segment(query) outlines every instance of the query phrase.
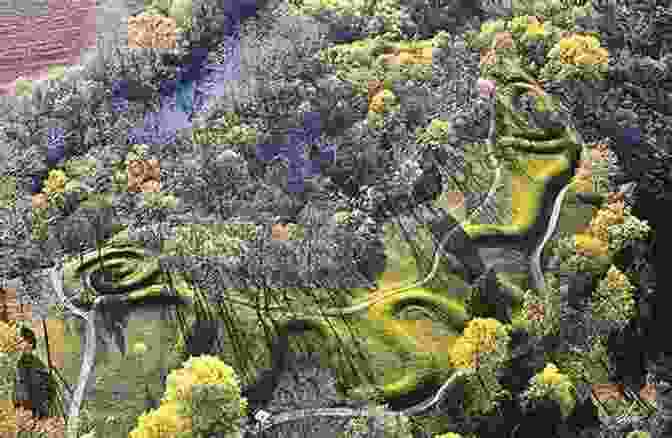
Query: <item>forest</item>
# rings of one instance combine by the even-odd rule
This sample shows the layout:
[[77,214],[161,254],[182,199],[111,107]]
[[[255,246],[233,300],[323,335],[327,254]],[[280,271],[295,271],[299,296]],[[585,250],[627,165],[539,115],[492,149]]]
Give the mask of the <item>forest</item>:
[[672,3],[660,0],[150,0],[127,20],[127,32],[112,41],[98,41],[96,56],[76,68],[58,68],[47,81],[20,83],[14,96],[0,96],[0,353],[0,437],[134,438],[287,437],[465,438],[588,437],[672,437],[672,346],[666,342],[667,270],[672,251],[668,211],[672,211],[672,161],[668,121],[672,108],[672,63],[666,27],[672,24]]

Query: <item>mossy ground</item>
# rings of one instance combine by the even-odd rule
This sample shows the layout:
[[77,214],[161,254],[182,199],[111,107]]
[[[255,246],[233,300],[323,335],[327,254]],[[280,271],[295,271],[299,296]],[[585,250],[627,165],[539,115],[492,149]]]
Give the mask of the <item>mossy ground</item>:
[[[162,364],[169,364],[169,369],[178,366],[177,357],[169,348],[176,343],[175,323],[162,321],[158,318],[131,318],[129,323],[127,345],[131,346],[136,342],[143,342],[149,347],[141,362],[132,357],[124,358],[114,350],[97,355],[95,394],[84,406],[93,413],[93,419],[102,436],[127,436],[144,408],[144,383],[148,384],[151,392],[156,396],[160,394],[159,370]],[[446,324],[426,319],[406,320],[380,318],[390,303],[389,299],[372,306],[361,322],[357,324],[357,332],[369,334],[359,337],[364,340],[364,349],[373,360],[368,364],[379,379],[379,383],[393,388],[395,383],[403,383],[409,369],[415,368],[422,377],[423,371],[447,366],[445,353],[458,334]],[[382,289],[394,288],[414,282],[417,278],[415,262],[405,252],[411,251],[400,244],[397,248],[395,266],[399,268],[387,269],[383,278]],[[63,353],[65,365],[62,372],[69,382],[77,382],[81,360],[80,337],[76,331],[70,330],[65,333]],[[559,222],[560,233],[570,234],[586,224],[592,213],[592,208],[567,201],[563,207]],[[270,365],[270,357],[261,348],[252,354],[258,358],[256,369],[248,370],[251,374]],[[323,343],[313,334],[307,334],[292,341],[293,349],[297,350],[302,345]],[[521,287],[527,287],[527,276],[510,274],[508,278]],[[358,380],[344,367],[336,372],[342,379],[353,382]],[[231,364],[236,363],[231,345],[226,345],[223,355]],[[257,320],[252,313],[241,312],[239,316],[250,324]],[[455,277],[455,290],[464,290],[465,283]],[[351,300],[355,303],[366,298],[363,290],[361,295],[355,295]],[[341,336],[349,336],[344,326],[337,330]],[[416,351],[414,355],[398,354],[405,350]],[[460,305],[461,299],[458,295],[455,303]],[[414,277],[412,282],[404,275]],[[114,422],[105,420],[115,418]]]
[[[179,366],[176,354],[170,350],[176,342],[175,322],[162,321],[155,314],[154,317],[134,317],[129,320],[127,343],[129,347],[138,342],[142,342],[149,347],[142,359],[132,356],[124,358],[116,350],[98,353],[95,371],[95,393],[83,407],[93,414],[89,424],[83,424],[85,430],[95,424],[100,437],[126,437],[136,424],[137,418],[144,410],[144,383],[148,385],[152,394],[158,398],[160,389],[159,370],[167,363],[169,369]],[[415,369],[420,377],[427,371],[450,367],[445,353],[459,333],[446,324],[428,319],[406,320],[384,318],[393,299],[387,299],[371,307],[358,324],[356,332],[368,334],[359,337],[364,341],[364,349],[372,360],[368,363],[379,383],[393,389],[411,375],[406,370]],[[409,247],[400,240],[390,239],[389,254],[391,264],[381,278],[381,290],[388,290],[414,283],[420,279],[416,262]],[[64,363],[62,374],[73,385],[77,382],[81,360],[81,337],[69,321],[61,350]],[[571,234],[587,224],[592,214],[592,207],[577,204],[574,198],[568,196],[563,206],[558,226],[561,234]],[[262,345],[250,354],[256,357],[254,369],[248,370],[250,376],[270,365],[270,358]],[[294,351],[302,345],[314,345],[325,344],[314,334],[310,333],[291,341]],[[526,275],[507,274],[507,278],[522,288],[528,287]],[[342,380],[354,382],[358,379],[344,366],[336,373]],[[252,312],[241,311],[239,317],[252,327],[257,319]],[[233,349],[227,344],[222,356],[231,364],[236,364]],[[351,298],[354,304],[377,292],[361,291]],[[440,430],[441,421],[435,418],[426,418],[421,421],[428,426],[433,423]],[[441,293],[443,297],[453,298],[456,306],[463,305],[463,295],[452,296]],[[464,291],[466,285],[455,276],[455,290]],[[340,336],[347,337],[349,332],[341,326],[338,330]],[[40,355],[46,358],[43,345]]]
[[526,173],[515,172],[511,176],[510,180],[512,197],[511,201],[512,213],[511,224],[476,224],[468,223],[465,227],[465,231],[472,236],[491,233],[514,234],[524,234],[530,227],[539,209],[546,179],[559,174],[566,170],[569,162],[564,155],[552,155],[545,157],[541,154],[524,158]]
[[[348,340],[352,335],[363,342],[362,348],[366,357],[365,361],[372,371],[377,383],[388,387],[391,392],[406,390],[415,377],[421,377],[435,370],[448,369],[447,350],[459,333],[444,322],[428,320],[404,321],[390,318],[389,304],[401,297],[391,297],[352,319],[352,334],[345,325],[334,318],[334,327],[340,338]],[[151,318],[136,316],[129,321],[127,346],[136,342],[144,342],[150,349],[144,356],[142,368],[134,358],[125,359],[114,350],[98,354],[96,369],[96,394],[88,403],[107,436],[127,433],[132,424],[107,424],[103,421],[109,416],[119,416],[119,409],[129,413],[122,418],[135,418],[142,412],[144,401],[144,382],[148,383],[154,394],[158,394],[158,371],[163,360],[171,360],[170,367],[178,366],[175,354],[171,355],[170,347],[176,343],[176,333],[174,324]],[[411,249],[390,234],[388,254],[392,262],[381,278],[381,290],[387,291],[421,279]],[[248,326],[249,342],[258,346],[252,352],[254,368],[248,370],[250,376],[256,375],[261,369],[270,366],[270,358],[264,346],[257,343],[262,330],[256,326],[257,318],[252,309],[239,308],[237,315],[242,323]],[[77,331],[69,330],[65,336],[66,379],[76,383],[79,370],[82,339]],[[316,334],[309,333],[292,339],[293,350],[298,350],[302,345],[324,345],[326,349],[324,357],[337,357],[333,348],[338,348],[335,343],[316,338]],[[361,381],[348,367],[328,362],[327,366],[338,368],[337,374],[346,387],[358,386]],[[222,356],[229,364],[236,365],[236,359],[232,345],[226,344]],[[352,298],[352,304],[370,298],[375,292],[362,292]],[[459,309],[463,305],[459,296],[447,304]],[[464,284],[455,277],[456,290],[464,290]],[[123,404],[117,399],[125,393]],[[240,299],[249,298],[240,293]],[[423,291],[411,290],[416,294]],[[431,297],[432,292],[424,292]]]
[[[124,358],[116,351],[101,352],[97,356],[95,372],[95,393],[83,407],[92,413],[91,423],[82,425],[86,431],[94,423],[99,436],[125,438],[135,425],[138,417],[144,410],[144,384],[149,385],[150,391],[157,397],[160,388],[159,371],[163,365],[178,366],[177,356],[170,349],[176,342],[176,328],[174,323],[144,316],[130,319],[127,335],[128,346],[141,341],[149,348],[142,358],[131,356]],[[356,327],[366,334],[360,337],[373,359],[369,363],[379,383],[393,386],[403,383],[409,376],[408,370],[415,369],[420,376],[422,369],[449,369],[446,352],[459,333],[446,324],[428,319],[406,320],[388,318],[390,298],[371,307]],[[381,278],[381,290],[388,290],[416,282],[427,273],[417,266],[410,250],[399,240],[390,242],[388,269]],[[509,228],[517,231],[528,226],[536,210],[540,185],[518,175],[511,179],[514,196],[512,200],[514,216]],[[69,382],[77,383],[81,358],[81,336],[72,327],[65,332],[62,350],[64,361],[63,374]],[[591,213],[590,209],[566,201],[562,211],[559,224],[560,232],[571,233],[585,224]],[[254,369],[248,370],[252,376],[270,364],[270,358],[262,345],[252,340],[259,332],[249,329],[251,344],[258,346],[250,353],[256,357]],[[293,349],[303,342],[315,345],[324,344],[312,332],[292,341]],[[452,301],[455,306],[463,305],[463,293],[452,295],[449,287],[439,295]],[[256,322],[256,316],[250,311],[241,310],[238,317],[252,328]],[[530,169],[535,178],[553,170],[530,161]],[[227,344],[222,355],[224,360],[233,365],[237,362],[233,349]],[[431,47],[432,40],[413,43],[401,41],[399,48]],[[432,429],[441,430],[443,425],[441,418],[424,418],[423,422]],[[527,276],[510,274],[508,278],[523,288],[527,287]],[[350,381],[356,380],[345,367],[338,370],[341,378]],[[353,302],[368,298],[379,291],[363,292],[353,298]],[[464,290],[464,283],[455,276],[454,291]],[[352,47],[366,47],[367,42],[355,42]],[[370,77],[370,70],[362,69],[362,77]],[[346,330],[342,327],[337,329],[340,335],[347,335]],[[360,81],[364,93],[365,81]],[[148,6],[153,2],[146,0]]]

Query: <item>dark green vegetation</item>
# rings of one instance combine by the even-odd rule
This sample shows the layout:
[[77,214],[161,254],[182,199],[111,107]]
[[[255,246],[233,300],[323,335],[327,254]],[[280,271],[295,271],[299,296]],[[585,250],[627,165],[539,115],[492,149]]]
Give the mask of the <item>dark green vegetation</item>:
[[[358,274],[398,283],[411,282],[431,267],[431,248],[413,248],[414,230],[398,228],[393,237],[407,247],[404,256],[395,257],[381,226],[383,220],[393,224],[400,212],[388,209],[402,206],[412,214],[421,177],[444,171],[451,177],[465,167],[460,160],[465,145],[487,137],[486,111],[468,95],[478,74],[478,53],[460,45],[462,29],[449,26],[495,16],[486,11],[458,14],[467,2],[447,2],[430,6],[418,3],[406,6],[410,12],[401,27],[401,38],[410,39],[414,28],[427,39],[438,29],[448,29],[455,36],[437,56],[430,80],[397,81],[392,88],[401,101],[400,109],[377,128],[360,122],[366,117],[367,99],[347,82],[327,79],[334,71],[311,56],[330,42],[361,39],[376,28],[364,26],[372,17],[319,17],[330,25],[325,36],[312,20],[263,15],[257,28],[243,29],[244,75],[258,75],[256,82],[240,80],[198,121],[206,125],[235,109],[241,124],[256,127],[262,140],[281,141],[286,128],[295,127],[301,120],[285,111],[307,101],[324,121],[326,139],[339,145],[336,163],[311,181],[305,193],[291,193],[287,190],[287,169],[283,163],[258,160],[250,144],[194,146],[187,131],[172,144],[150,144],[150,152],[162,162],[162,188],[180,198],[180,208],[164,214],[143,204],[142,195],[117,192],[107,208],[85,209],[79,204],[88,194],[67,193],[65,209],[56,208],[47,241],[31,240],[30,208],[19,203],[14,211],[3,210],[3,220],[14,231],[3,240],[4,274],[11,278],[51,264],[54,259],[95,249],[119,231],[118,223],[164,222],[171,225],[202,221],[224,222],[237,215],[255,218],[264,232],[237,263],[209,258],[183,257],[176,276],[192,274],[192,288],[206,295],[225,325],[221,358],[236,368],[246,386],[261,381],[258,371],[274,369],[273,340],[284,339],[276,323],[303,333],[289,340],[294,350],[324,346],[340,381],[354,386],[371,378],[387,385],[387,396],[406,394],[433,371],[448,371],[443,362],[420,350],[420,343],[400,324],[374,324],[361,317],[354,328],[343,320],[336,330],[350,348],[368,345],[339,352],[340,340],[329,330],[326,343],[320,333],[323,322],[292,321],[293,317],[311,310],[354,305],[369,292],[362,288],[348,295],[342,286],[279,288],[271,272],[285,273],[284,281],[352,278]],[[632,52],[663,60],[665,36],[652,36],[667,23],[666,10],[653,11],[652,1],[619,9],[615,15],[619,26],[607,28],[606,18],[579,26],[598,27],[615,62],[610,80],[595,85],[593,100],[577,94],[578,84],[548,84],[559,88],[585,141],[609,137],[624,174],[639,182],[634,202],[637,217],[649,220],[654,228],[656,260],[648,253],[623,252],[616,260],[623,272],[631,267],[638,284],[638,317],[623,331],[611,333],[612,378],[639,389],[649,360],[668,345],[663,341],[665,296],[647,281],[642,267],[648,259],[656,269],[658,284],[666,284],[666,246],[665,197],[669,190],[669,166],[661,149],[666,142],[665,103],[623,94],[636,93],[623,83],[647,83],[637,63],[649,62],[640,56],[621,60],[617,55],[626,42]],[[124,140],[128,126],[141,120],[149,102],[131,102],[128,112],[112,112],[105,97],[114,81],[140,75],[132,66],[148,66],[151,73],[146,83],[156,91],[160,82],[176,72],[151,50],[145,54],[118,53],[89,72],[92,82],[54,90],[43,99],[26,100],[26,113],[17,116],[2,136],[10,150],[6,170],[19,179],[16,197],[26,201],[27,177],[42,170],[39,154],[46,144],[44,127],[60,123],[70,135],[65,145],[65,159],[89,154],[101,163],[97,176],[81,178],[91,193],[112,191],[112,167],[129,152]],[[149,346],[145,369],[112,353],[99,357],[96,369],[100,391],[90,406],[97,420],[115,414],[124,424],[99,425],[101,436],[126,436],[144,403],[143,383],[149,383],[151,392],[160,393],[157,369],[177,367],[177,356],[169,360],[166,346],[175,345],[174,332],[187,334],[195,316],[208,320],[212,315],[191,313],[186,321],[147,324],[141,311],[129,319],[126,346],[140,339]],[[582,399],[570,421],[561,422],[557,405],[539,406],[523,415],[512,400],[492,414],[465,418],[457,396],[423,419],[427,425],[438,418],[436,432],[451,429],[482,436],[535,436],[595,434],[599,428],[591,398]],[[515,395],[547,361],[561,358],[556,348],[583,336],[581,332],[563,333],[540,340],[520,332],[511,338],[517,354],[501,371],[501,379]],[[414,289],[406,315],[418,315],[418,306],[444,335],[455,335],[455,302],[436,302],[434,295],[453,299],[464,283],[446,262],[440,278],[430,284],[430,295]],[[438,117],[455,120],[453,156],[439,167],[430,158],[443,150],[416,143],[414,130]],[[284,215],[307,227],[305,246],[271,242],[269,230],[275,215]],[[360,208],[368,213],[346,230],[317,222],[320,211],[329,216],[343,208]],[[626,128],[641,127],[646,141],[639,145],[609,124],[620,105],[627,107],[634,99],[637,116],[619,120]],[[394,173],[415,150],[421,152],[422,176],[405,179]],[[560,220],[561,231],[570,233],[586,223],[566,204]],[[486,190],[492,175],[471,174],[464,178],[463,192]],[[67,347],[74,365],[66,374],[73,383],[79,372],[79,336],[73,335]],[[193,48],[217,40],[219,34],[205,29],[187,36]],[[483,261],[464,256],[461,261],[473,281],[484,272]],[[651,39],[643,42],[634,6],[643,6]],[[224,288],[216,268],[245,279],[248,283]],[[663,430],[669,419],[662,403],[654,430]],[[293,309],[286,317],[268,318],[269,307]],[[272,395],[263,390],[249,396],[265,407]],[[187,344],[194,351],[209,347],[192,341],[201,337],[194,332]],[[219,159],[229,147],[238,152],[238,159]],[[164,271],[156,293],[171,284]],[[358,190],[367,184],[375,188],[369,198]],[[656,370],[659,378],[667,378],[664,360]],[[656,72],[667,78],[666,64],[656,64]],[[359,352],[382,356],[387,360],[374,361]],[[277,46],[269,45],[268,33],[278,37]],[[153,237],[149,232],[142,242],[149,247]],[[387,315],[399,309],[380,306]],[[357,270],[348,270],[349,261],[356,261]],[[653,316],[642,316],[653,303]],[[278,375],[266,372],[271,385]],[[196,18],[197,29],[208,17]],[[128,389],[118,388],[121,375]],[[101,263],[101,270],[119,267]],[[366,216],[375,220],[367,229]],[[473,246],[463,252],[474,256]]]

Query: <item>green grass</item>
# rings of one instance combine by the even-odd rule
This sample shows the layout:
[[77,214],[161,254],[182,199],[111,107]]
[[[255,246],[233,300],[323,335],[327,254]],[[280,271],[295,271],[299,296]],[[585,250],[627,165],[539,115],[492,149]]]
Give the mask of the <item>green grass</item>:
[[[160,394],[159,371],[162,363],[169,363],[169,369],[175,369],[179,364],[175,355],[169,349],[177,341],[174,323],[160,321],[156,318],[135,318],[129,321],[127,344],[129,348],[136,342],[143,342],[149,347],[141,362],[131,356],[123,359],[117,351],[98,352],[96,364],[96,395],[83,406],[92,413],[92,421],[101,436],[126,437],[135,426],[138,417],[144,410],[144,383],[148,384],[153,395],[158,398]],[[416,366],[420,372],[427,366],[441,362],[441,358],[431,358],[426,354],[407,354],[414,342],[410,336],[403,340],[383,336],[385,325],[365,319],[357,323],[357,332],[369,334],[361,337],[364,341],[366,356],[379,384],[386,384],[390,389],[410,376],[402,371]],[[410,248],[390,232],[388,238],[391,264],[386,271],[390,287],[404,285],[419,279]],[[66,344],[64,351],[67,366],[63,373],[70,383],[77,384],[81,359],[80,337],[76,331],[66,331]],[[577,226],[585,225],[590,216],[590,209],[567,201],[563,207],[559,225],[561,232],[573,232]],[[254,363],[258,366],[250,370],[250,375],[269,365],[270,360],[263,347],[253,353],[259,360]],[[360,381],[348,368],[336,369],[339,379],[351,385]],[[307,334],[291,341],[296,350],[300,344],[320,345],[314,334]],[[233,366],[235,362],[233,351],[230,345],[226,345],[222,356],[223,360]],[[509,275],[512,281],[524,288],[528,285],[526,275]],[[253,313],[241,311],[238,316],[247,324],[253,324],[256,320]],[[347,338],[349,333],[341,326],[338,330],[340,336]],[[460,279],[452,278],[455,287],[464,286]],[[261,333],[250,329],[251,337]],[[357,302],[365,296],[352,297]],[[116,421],[104,421],[109,418],[116,418]],[[334,361],[330,366],[339,366]],[[408,352],[400,355],[400,351]]]
[[[91,423],[84,422],[83,427],[84,432],[95,423],[98,436],[115,437],[126,437],[136,424],[137,418],[144,410],[144,383],[148,384],[153,395],[158,398],[160,394],[159,370],[163,363],[169,364],[169,370],[178,367],[177,357],[169,350],[176,341],[175,323],[161,321],[157,318],[134,317],[129,322],[127,344],[129,348],[136,342],[144,342],[148,349],[141,361],[132,356],[123,359],[117,351],[99,352],[96,361],[95,383],[96,395],[82,407],[92,413]],[[363,336],[366,354],[371,360],[374,375],[381,378],[380,384],[390,384],[407,376],[397,370],[404,370],[411,366],[423,368],[429,364],[427,356],[409,360],[398,355],[399,349],[408,349],[410,339],[405,339],[406,348],[401,347],[399,339],[387,339],[379,333],[384,329],[383,324],[364,321],[357,327],[374,336]],[[74,386],[78,379],[81,360],[80,337],[69,322],[64,348],[65,362],[64,377]],[[559,223],[560,232],[571,233],[579,227],[585,225],[590,218],[592,208],[577,205],[570,197],[563,207]],[[411,255],[409,249],[400,241],[392,245],[397,256],[389,273],[398,268],[408,275],[417,277],[414,264],[402,260]],[[269,365],[270,359],[262,348],[253,353],[258,359],[254,372]],[[302,343],[318,344],[314,334],[308,334],[292,341],[295,349]],[[358,379],[346,368],[337,370],[338,375],[346,381],[355,383]],[[230,345],[226,345],[222,357],[228,364],[233,364],[234,358]],[[522,287],[527,287],[526,275],[509,275],[511,280]],[[239,316],[250,325],[255,320],[254,314],[242,311]],[[459,279],[453,278],[456,287],[464,285]],[[347,337],[347,332],[341,328],[339,334]],[[42,346],[41,357],[46,357]],[[251,337],[256,332],[251,329]]]
[[[171,370],[179,365],[177,357],[170,349],[176,342],[176,328],[174,324],[157,318],[135,317],[130,320],[127,333],[127,344],[129,351],[135,342],[143,342],[149,348],[141,359],[130,355],[125,359],[116,351],[102,352],[98,350],[95,369],[95,395],[84,404],[83,408],[92,414],[91,422],[85,420],[82,429],[86,431],[95,424],[98,436],[126,438],[136,424],[138,416],[144,411],[145,383],[156,398],[160,397],[159,371],[163,364],[168,364]],[[405,371],[411,367],[431,366],[432,359],[441,362],[446,358],[428,359],[427,354],[420,357],[398,353],[413,345],[413,339],[384,336],[385,324],[365,318],[359,322],[357,328],[365,331],[368,335],[362,336],[374,375],[383,383],[392,384],[410,376]],[[389,232],[388,237],[388,250],[389,262],[383,280],[387,287],[393,288],[415,282],[421,278],[411,250],[405,242],[395,237],[397,233]],[[66,366],[62,373],[74,388],[78,380],[81,361],[81,338],[74,326],[83,322],[78,320],[73,323],[69,322],[70,329],[66,333],[63,350]],[[238,315],[242,324],[249,325],[249,339],[256,348],[251,352],[256,358],[253,369],[249,370],[251,375],[270,365],[270,359],[263,345],[259,342],[261,331],[256,325],[256,317],[252,311],[241,309]],[[563,207],[559,223],[561,233],[572,233],[578,227],[586,224],[590,217],[590,208],[582,207],[568,200]],[[303,343],[331,347],[311,333],[291,340],[294,350]],[[523,288],[527,287],[527,274],[507,274],[508,278]],[[221,356],[224,361],[233,366],[235,359],[232,347],[227,343]],[[353,383],[358,381],[348,368],[337,369],[337,373],[343,380]],[[458,278],[452,277],[444,284],[447,290],[465,285]],[[428,424],[432,421],[438,422],[437,431],[445,425],[439,417],[426,418]],[[371,71],[362,67],[363,80],[371,78]],[[421,47],[431,46],[432,40],[414,43]],[[369,42],[354,42],[351,47],[366,47]],[[339,336],[348,336],[347,331],[339,327]],[[413,46],[411,42],[400,42],[401,47]],[[145,5],[150,6],[154,1],[145,0]],[[437,203],[445,207],[445,199]],[[42,347],[39,355],[46,357]]]
[[[579,203],[571,190],[567,192],[562,208],[557,227],[560,236],[570,236],[589,224],[592,218],[593,210],[592,206]],[[543,250],[544,258],[551,255],[557,239],[551,239]]]
[[11,209],[15,208],[16,200],[16,181],[15,177],[10,176],[6,175],[2,175],[0,178],[0,208],[4,208]]
[[[175,325],[152,318],[134,317],[129,322],[127,345],[129,349],[136,342],[144,342],[149,348],[140,366],[138,361],[131,357],[125,359],[116,351],[103,352],[99,350],[96,362],[96,395],[84,406],[93,413],[93,420],[103,435],[113,437],[127,435],[144,409],[144,383],[148,384],[153,395],[159,396],[159,370],[162,363],[169,363],[169,370],[178,367],[177,357],[169,351],[176,341]],[[371,367],[377,382],[393,388],[395,383],[409,377],[407,371],[411,367],[416,366],[423,369],[436,361],[425,354],[414,354],[414,344],[419,341],[407,335],[402,338],[383,336],[384,324],[368,320],[365,315],[363,319],[353,320],[358,338],[364,340],[365,363]],[[397,280],[413,277],[412,282],[419,279],[410,249],[402,240],[394,238],[395,233],[388,233],[389,254],[394,261],[387,271],[391,289],[402,284],[392,278],[397,271],[405,272]],[[237,314],[242,324],[248,325],[249,341],[259,347],[252,354],[258,359],[252,362],[257,366],[249,370],[250,376],[255,376],[261,369],[270,366],[270,359],[263,344],[258,342],[261,330],[256,324],[256,316],[251,309],[239,308]],[[73,328],[76,323],[69,323],[71,329],[66,332],[65,360],[67,365],[64,374],[68,382],[77,383],[81,361],[80,335]],[[336,372],[348,388],[363,383],[348,367],[342,367]],[[326,344],[314,338],[315,334],[307,334],[291,341],[295,351],[301,343],[316,345]],[[227,344],[221,358],[227,363],[235,367],[235,358],[232,346]],[[344,325],[334,321],[339,336],[346,339],[350,336]],[[329,347],[327,357],[335,357],[333,341],[324,346]],[[114,422],[105,422],[110,415],[119,419]],[[454,282],[456,287],[464,285],[455,277]],[[357,368],[362,369],[364,363],[358,363]],[[332,368],[339,365],[331,362]],[[241,291],[239,298],[245,298]]]
[[[158,398],[160,385],[159,376],[160,367],[163,362],[172,358],[169,349],[174,343],[175,336],[171,324],[152,318],[134,318],[129,321],[127,344],[130,348],[136,342],[143,342],[149,348],[142,358],[132,355],[122,358],[121,354],[113,350],[105,352],[98,348],[95,365],[95,394],[83,404],[83,409],[92,412],[92,423],[81,425],[84,431],[95,425],[99,437],[127,437],[129,432],[134,428],[138,417],[144,410],[144,396],[145,382],[149,385],[150,391]],[[61,371],[65,378],[74,388],[77,383],[81,364],[81,338],[75,328],[83,323],[79,321],[67,321],[66,327],[64,351],[65,369]],[[109,418],[117,418],[113,421],[105,421]]]

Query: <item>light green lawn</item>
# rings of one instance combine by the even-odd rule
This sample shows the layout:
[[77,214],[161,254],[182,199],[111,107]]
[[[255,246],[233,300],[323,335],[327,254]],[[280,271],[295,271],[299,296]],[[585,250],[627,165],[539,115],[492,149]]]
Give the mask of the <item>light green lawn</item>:
[[[98,356],[96,395],[86,405],[94,413],[100,436],[125,438],[134,426],[138,416],[144,410],[144,383],[146,382],[155,396],[159,395],[159,367],[163,360],[172,363],[172,367],[177,366],[176,356],[171,354],[169,349],[175,342],[175,330],[171,323],[166,323],[150,318],[137,318],[129,320],[128,345],[143,341],[149,348],[142,362],[142,367],[134,358],[122,359],[120,354],[114,350]],[[404,355],[398,356],[399,348],[403,350],[418,348],[418,338],[400,339],[397,332],[394,337],[384,336],[395,324],[382,324],[378,321],[363,319],[357,326],[357,331],[368,335],[362,335],[374,373],[390,390],[401,384],[413,374],[399,372],[414,367],[419,370],[434,368],[446,360],[424,352],[414,358]],[[409,248],[401,242],[391,241],[391,266],[383,277],[389,280],[389,287],[409,284],[408,280],[404,281],[404,276],[418,278]],[[63,371],[69,381],[75,383],[79,372],[80,356],[80,336],[75,332],[66,333],[66,363],[71,364]],[[573,231],[590,217],[590,209],[567,202],[563,208],[559,224],[561,231]],[[345,381],[357,380],[345,367],[336,373]],[[269,365],[269,357],[259,351],[258,370]],[[510,276],[514,282],[524,288],[527,279],[522,275],[517,278]],[[229,364],[233,363],[233,353],[228,345],[224,354]],[[313,333],[301,337],[304,342],[318,342]],[[254,315],[242,312],[240,316],[251,321],[255,320]],[[343,326],[336,330],[346,339],[349,335]],[[103,421],[109,416],[115,416],[118,420],[108,423]],[[355,295],[352,300],[357,303],[364,295]],[[459,279],[455,278],[455,287],[464,286]],[[296,346],[301,340],[295,340],[291,343]]]
[[[150,349],[145,355],[142,368],[133,359],[123,359],[116,350],[100,354],[98,358],[96,392],[96,397],[88,402],[99,423],[112,414],[119,416],[120,410],[125,413],[122,418],[132,420],[109,424],[100,424],[99,429],[105,431],[105,436],[124,436],[134,426],[134,420],[143,409],[144,386],[138,384],[147,382],[154,394],[158,394],[158,369],[163,360],[172,359],[172,365],[177,367],[176,356],[170,354],[169,347],[175,344],[175,330],[172,324],[144,317],[137,317],[130,320],[128,331],[128,347],[142,340]],[[362,318],[357,317],[352,320],[357,338],[364,341],[365,361],[372,368],[377,381],[387,387],[389,393],[404,392],[413,382],[413,375],[419,377],[433,369],[445,369],[447,358],[445,354],[441,355],[420,351],[423,338],[411,331],[399,332],[398,324],[388,324],[378,319],[370,320],[365,311]],[[385,289],[407,285],[411,277],[415,282],[420,278],[410,248],[390,229],[388,233],[390,264],[382,277]],[[68,381],[76,382],[79,371],[81,338],[77,332],[66,333],[66,361],[69,365],[65,371]],[[262,334],[259,328],[252,329],[257,320],[251,309],[247,312],[239,306],[237,315],[245,324],[250,326],[250,342]],[[253,375],[271,363],[263,345],[259,345],[255,368],[249,371]],[[341,366],[337,373],[346,386],[357,385],[358,379],[347,367]],[[344,325],[333,318],[334,325],[340,338],[348,339],[351,335]],[[222,356],[227,364],[235,365],[234,354],[231,345],[226,345]],[[315,340],[310,344],[318,345],[324,344],[329,354],[324,357],[336,357],[333,350],[334,343]],[[307,334],[291,342],[296,346],[301,340],[310,342],[315,335]],[[109,262],[106,267],[123,269],[122,265]],[[362,292],[351,300],[357,302],[366,298]],[[386,306],[404,297],[400,296],[386,301]],[[456,287],[465,285],[455,277],[454,282]],[[439,321],[436,326],[437,330],[447,325]],[[418,374],[407,372],[412,368],[419,370]],[[389,331],[394,325],[394,336],[390,336]],[[431,244],[425,238],[425,244],[432,250]],[[454,304],[462,307],[462,302],[458,300]],[[332,362],[330,366],[339,366]]]
[[[160,386],[159,373],[161,365],[172,357],[169,349],[174,343],[175,336],[171,324],[159,320],[158,315],[130,319],[127,339],[129,348],[137,342],[142,342],[149,348],[142,358],[131,355],[125,359],[113,348],[106,352],[99,346],[94,374],[95,382],[95,393],[84,403],[83,408],[92,413],[91,419],[83,418],[82,430],[86,431],[95,425],[98,437],[128,437],[128,433],[135,427],[138,416],[143,412],[145,383],[149,385],[151,394],[158,395]],[[81,338],[75,328],[82,322],[68,321],[65,337],[64,354],[66,367],[62,372],[66,380],[74,387],[78,380],[81,362]],[[114,421],[104,421],[113,416]]]

